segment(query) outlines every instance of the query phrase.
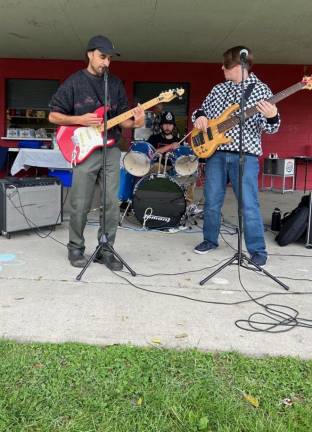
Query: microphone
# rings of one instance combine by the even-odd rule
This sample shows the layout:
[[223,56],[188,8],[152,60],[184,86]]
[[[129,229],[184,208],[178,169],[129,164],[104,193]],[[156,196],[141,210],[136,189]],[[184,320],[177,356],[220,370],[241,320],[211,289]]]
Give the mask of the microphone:
[[241,49],[239,55],[240,53],[240,59],[242,62],[246,62],[247,60],[247,58],[249,53],[247,49]]

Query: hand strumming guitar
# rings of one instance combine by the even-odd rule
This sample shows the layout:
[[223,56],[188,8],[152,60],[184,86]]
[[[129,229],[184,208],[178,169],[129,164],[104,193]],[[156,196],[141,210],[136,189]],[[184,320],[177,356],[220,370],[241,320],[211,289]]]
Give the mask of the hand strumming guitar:
[[208,121],[207,117],[203,116],[200,116],[195,120],[194,125],[196,129],[206,131],[208,127]]

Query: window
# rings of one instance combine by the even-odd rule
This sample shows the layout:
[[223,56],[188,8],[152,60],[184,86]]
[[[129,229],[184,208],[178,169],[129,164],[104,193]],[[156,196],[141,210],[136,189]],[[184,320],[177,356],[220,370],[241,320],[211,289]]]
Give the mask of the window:
[[6,79],[6,101],[7,137],[16,138],[50,138],[55,130],[55,126],[48,122],[48,118],[49,110],[48,105],[52,96],[56,91],[59,85],[59,80],[16,79]]
[[175,114],[177,127],[182,138],[184,136],[187,129],[187,120],[190,84],[188,83],[166,82],[136,82],[134,85],[134,96],[135,104],[139,103],[143,103],[156,97],[162,92],[172,89],[178,88],[182,88],[186,91],[181,98],[175,97],[172,101],[163,104],[162,111],[171,111]]

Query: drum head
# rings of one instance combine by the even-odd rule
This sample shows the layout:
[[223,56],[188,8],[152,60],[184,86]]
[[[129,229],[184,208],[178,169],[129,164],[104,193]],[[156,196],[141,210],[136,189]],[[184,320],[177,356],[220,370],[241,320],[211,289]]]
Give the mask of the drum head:
[[156,177],[152,176],[141,179],[137,184],[134,192],[133,203],[133,209],[136,217],[145,227],[161,229],[178,226],[182,217],[185,213],[186,207],[186,202],[182,188],[172,179],[169,177]]
[[194,156],[180,156],[176,161],[174,167],[178,175],[185,176],[194,174],[197,171],[198,167],[198,159],[193,157]]
[[127,172],[135,176],[140,177],[147,175],[149,172],[151,163],[149,158],[148,158],[146,154],[140,152],[134,151],[130,151],[130,152],[126,154],[123,160],[123,163],[125,168]]

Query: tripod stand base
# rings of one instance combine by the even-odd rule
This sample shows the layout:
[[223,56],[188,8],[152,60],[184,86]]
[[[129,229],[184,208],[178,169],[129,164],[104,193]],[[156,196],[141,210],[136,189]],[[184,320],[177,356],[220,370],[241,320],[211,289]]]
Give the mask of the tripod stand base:
[[240,253],[236,252],[232,258],[231,258],[212,273],[198,283],[202,286],[207,282],[207,281],[213,277],[227,266],[235,263],[240,266],[245,262],[243,261],[247,261],[248,264],[252,264],[254,266],[260,271],[273,280],[281,286],[286,290],[289,290],[289,287],[282,282],[274,276],[255,263],[248,257],[244,254],[243,253],[239,254]]
[[93,262],[98,253],[103,249],[110,252],[128,269],[132,276],[136,276],[136,273],[122,258],[115,250],[112,245],[110,245],[107,241],[105,242],[100,242],[99,244],[93,253],[88,260],[86,264],[78,275],[77,274],[76,280],[80,281],[84,273],[90,264],[92,262]]

